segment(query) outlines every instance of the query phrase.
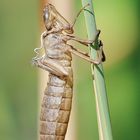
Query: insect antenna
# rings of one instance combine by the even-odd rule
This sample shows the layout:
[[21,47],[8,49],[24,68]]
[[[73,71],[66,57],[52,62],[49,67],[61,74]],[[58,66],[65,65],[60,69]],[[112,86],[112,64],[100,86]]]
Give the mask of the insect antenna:
[[77,20],[77,19],[83,10],[86,10],[84,9],[90,5],[89,3],[87,4],[83,7],[82,7],[78,13],[77,14],[73,23],[71,27],[73,28]]

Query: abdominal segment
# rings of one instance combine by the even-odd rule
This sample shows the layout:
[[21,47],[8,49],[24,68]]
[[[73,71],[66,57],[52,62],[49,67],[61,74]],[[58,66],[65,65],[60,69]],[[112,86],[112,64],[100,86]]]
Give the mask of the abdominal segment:
[[67,129],[70,113],[72,102],[72,86],[68,84],[67,80],[65,79],[63,79],[51,74],[49,74],[49,80],[48,85],[44,93],[44,95],[41,107],[40,124],[40,140],[64,140]]

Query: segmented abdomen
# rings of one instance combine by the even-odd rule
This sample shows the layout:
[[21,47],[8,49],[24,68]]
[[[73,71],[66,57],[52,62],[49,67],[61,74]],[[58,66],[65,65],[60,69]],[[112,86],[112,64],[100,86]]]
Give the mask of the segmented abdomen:
[[[49,76],[49,81],[46,89],[45,90],[42,104],[41,108],[40,123],[40,140],[64,140],[67,129],[70,113],[72,101],[72,84],[69,83],[67,79],[58,77],[50,73]],[[72,74],[72,71],[71,72]]]

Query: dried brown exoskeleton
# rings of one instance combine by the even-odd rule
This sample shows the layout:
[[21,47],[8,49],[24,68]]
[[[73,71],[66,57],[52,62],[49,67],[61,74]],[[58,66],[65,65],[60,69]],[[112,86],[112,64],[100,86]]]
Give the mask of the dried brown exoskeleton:
[[[86,6],[81,9],[77,15],[75,20],[73,24],[71,25],[55,8],[52,4],[48,4],[44,9],[43,18],[44,16],[44,22],[46,29],[46,31],[42,33],[41,38],[41,47],[35,49],[37,56],[33,58],[33,63],[37,66],[49,72],[49,81],[46,88],[41,106],[40,123],[40,140],[64,140],[67,129],[70,113],[72,101],[73,85],[73,77],[71,65],[72,58],[72,54],[76,55],[90,62],[95,64],[99,64],[102,60],[102,48],[100,48],[98,60],[92,60],[87,54],[80,51],[68,44],[68,40],[73,40],[87,46],[90,44],[94,43],[94,40],[83,40],[78,38],[73,35],[73,27],[76,21],[76,20],[80,13]],[[45,52],[43,56],[39,57],[39,55],[38,50],[44,48]],[[99,32],[97,33],[97,37],[98,39]]]

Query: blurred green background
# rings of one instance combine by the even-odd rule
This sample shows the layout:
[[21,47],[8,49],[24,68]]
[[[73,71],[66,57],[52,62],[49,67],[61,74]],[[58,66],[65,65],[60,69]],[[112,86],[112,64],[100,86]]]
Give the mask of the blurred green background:
[[31,59],[33,55],[33,48],[37,47],[38,41],[39,28],[38,21],[39,16],[38,11],[39,7],[38,5],[39,1],[27,0],[22,0],[24,1],[16,0],[8,1],[4,0],[0,0],[0,59],[0,140],[33,140],[37,139],[37,75],[36,71],[31,65]]
[[[29,0],[20,1],[16,0],[8,1],[4,0],[0,0],[0,76],[0,140],[37,140],[37,123],[38,101],[38,96],[37,89],[38,85],[37,70],[31,66],[30,60],[34,55],[33,49],[38,46],[39,42],[40,29],[39,26],[39,1]],[[104,65],[105,74],[111,118],[114,140],[140,140],[140,132],[139,134],[140,126],[140,100],[139,102],[140,94],[140,63],[139,65],[140,57],[140,34],[139,30],[140,20],[140,8],[139,10],[140,1],[136,0],[133,1],[129,0],[120,1],[122,0],[110,1],[112,0],[105,1],[101,0],[94,3],[97,25],[102,32],[101,37],[104,43],[104,48],[107,59]],[[97,122],[95,108],[95,100],[93,92],[92,82],[90,68],[90,64],[74,56],[75,61],[74,62],[75,70],[74,75],[75,79],[74,83],[76,104],[77,108],[76,115],[78,135],[77,140],[98,140]],[[76,24],[76,35],[82,38],[87,38],[85,27],[83,13],[79,18]],[[74,15],[81,7],[81,1],[74,1]],[[78,46],[82,49],[84,47]]]

